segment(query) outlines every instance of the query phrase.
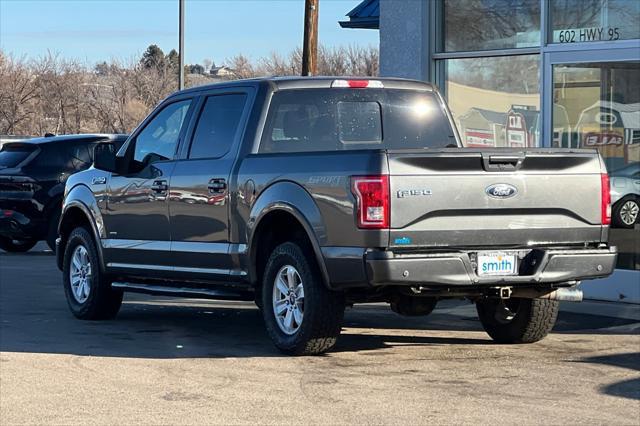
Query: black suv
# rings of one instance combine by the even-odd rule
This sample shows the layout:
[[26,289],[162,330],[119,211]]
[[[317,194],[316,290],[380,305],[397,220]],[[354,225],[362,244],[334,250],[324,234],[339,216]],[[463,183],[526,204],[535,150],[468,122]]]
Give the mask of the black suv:
[[45,240],[51,249],[55,249],[55,242],[65,183],[69,175],[88,168],[93,163],[93,149],[98,142],[112,142],[119,147],[126,139],[127,135],[91,134],[44,137],[5,143],[0,150],[0,249],[10,252],[26,252],[41,240]]

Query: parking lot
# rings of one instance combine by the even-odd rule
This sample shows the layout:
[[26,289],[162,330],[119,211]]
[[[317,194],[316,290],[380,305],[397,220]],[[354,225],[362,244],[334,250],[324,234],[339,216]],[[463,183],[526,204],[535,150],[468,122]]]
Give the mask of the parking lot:
[[446,302],[429,317],[415,319],[399,317],[380,304],[348,309],[343,334],[336,350],[326,356],[293,358],[277,353],[264,330],[259,312],[252,304],[127,295],[116,321],[84,322],[73,319],[66,306],[59,273],[52,255],[38,252],[21,255],[0,254],[0,423],[5,424],[134,424],[254,423],[267,424],[300,423],[328,424],[349,423],[400,424],[453,423],[640,424],[640,327],[631,321],[562,312],[554,333],[540,343],[522,346],[495,345],[481,329],[471,304]]

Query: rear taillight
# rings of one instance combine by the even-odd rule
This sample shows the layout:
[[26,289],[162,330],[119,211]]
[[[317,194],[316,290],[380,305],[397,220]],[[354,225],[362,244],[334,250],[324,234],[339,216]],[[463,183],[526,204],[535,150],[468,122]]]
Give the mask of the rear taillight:
[[379,175],[377,176],[356,176],[352,177],[352,191],[356,198],[357,202],[357,218],[359,228],[374,229],[380,229],[389,228],[390,220],[389,185],[389,175]]
[[23,183],[7,181],[2,181],[4,182],[0,182],[0,191],[15,192],[33,192],[35,188],[33,183]]
[[609,178],[608,174],[604,173],[601,176],[601,219],[602,225],[610,225],[611,221],[611,204],[610,185]]

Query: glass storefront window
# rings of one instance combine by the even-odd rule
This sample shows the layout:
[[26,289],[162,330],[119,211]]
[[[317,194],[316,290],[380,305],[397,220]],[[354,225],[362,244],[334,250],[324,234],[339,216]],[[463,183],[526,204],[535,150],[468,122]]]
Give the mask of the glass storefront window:
[[618,268],[640,270],[640,227],[638,219],[640,207],[640,61],[567,64],[553,65],[553,83],[554,99],[552,128],[553,132],[552,146],[598,149],[605,160],[610,177],[612,200],[612,223],[610,231],[610,242],[619,248]]
[[468,147],[533,147],[540,146],[540,132],[539,55],[524,55],[520,56],[463,59],[451,59],[444,61],[446,96],[464,145]]
[[640,0],[551,0],[549,13],[551,22],[550,29],[550,40],[555,43],[574,43],[598,41],[610,41],[640,38]]
[[540,45],[540,0],[445,0],[443,6],[444,41],[442,47],[444,52],[504,49],[512,48],[533,47]]

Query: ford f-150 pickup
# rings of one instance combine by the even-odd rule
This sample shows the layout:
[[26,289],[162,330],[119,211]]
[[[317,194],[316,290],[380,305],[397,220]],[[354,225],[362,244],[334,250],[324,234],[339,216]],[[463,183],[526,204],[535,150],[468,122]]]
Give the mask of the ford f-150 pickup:
[[69,308],[80,319],[104,319],[116,316],[125,291],[167,295],[255,301],[262,313],[269,335],[280,350],[292,354],[316,354],[332,349],[340,333],[345,307],[364,302],[387,302],[398,315],[429,315],[439,299],[466,298],[476,303],[481,324],[497,343],[530,343],[542,339],[554,326],[560,300],[581,300],[580,280],[609,276],[614,268],[617,250],[609,245],[610,199],[608,179],[603,161],[595,150],[522,148],[488,149],[463,148],[441,95],[428,83],[396,79],[330,78],[269,78],[229,82],[183,90],[168,97],[143,121],[118,152],[111,143],[97,145],[93,167],[68,178],[56,250]]

